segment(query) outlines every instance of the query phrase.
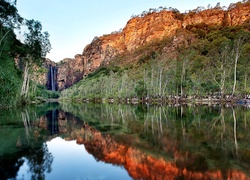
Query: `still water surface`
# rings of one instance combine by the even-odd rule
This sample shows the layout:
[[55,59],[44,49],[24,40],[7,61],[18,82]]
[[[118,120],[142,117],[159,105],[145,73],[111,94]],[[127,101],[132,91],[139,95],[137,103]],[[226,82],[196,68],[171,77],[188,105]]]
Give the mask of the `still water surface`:
[[[47,147],[49,152],[53,155],[53,161],[51,165],[51,172],[45,172],[44,175],[45,179],[49,179],[53,180],[58,179],[87,179],[93,179],[97,180],[102,179],[117,179],[118,176],[120,180],[121,179],[131,179],[126,171],[122,167],[111,165],[113,164],[107,164],[103,162],[98,162],[92,155],[88,153],[83,145],[79,145],[74,141],[66,141],[59,137],[55,137],[55,138],[51,140],[46,142]],[[28,159],[24,159],[25,161],[19,170],[18,173],[17,179],[32,179],[32,173],[34,173],[29,171]]]
[[96,104],[58,104],[54,103],[31,107],[0,112],[0,179],[104,179],[250,179],[250,109],[244,106],[226,107],[217,105],[213,106],[147,106]]

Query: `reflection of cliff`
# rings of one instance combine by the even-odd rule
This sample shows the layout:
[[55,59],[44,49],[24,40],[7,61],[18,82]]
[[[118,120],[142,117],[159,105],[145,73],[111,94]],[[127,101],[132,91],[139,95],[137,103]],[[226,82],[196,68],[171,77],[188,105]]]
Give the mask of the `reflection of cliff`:
[[[143,152],[135,148],[116,141],[109,135],[103,135],[99,132],[91,128],[88,127],[84,129],[84,134],[77,136],[77,144],[84,144],[87,151],[90,153],[98,160],[117,165],[123,166],[127,170],[131,177],[138,179],[174,179],[178,178],[185,179],[248,179],[247,175],[242,172],[238,170],[227,170],[223,171],[219,170],[208,170],[207,165],[203,157],[199,155],[186,155],[189,153],[187,152],[180,153],[176,148],[173,152],[173,157],[174,161],[168,161],[162,158],[157,158]],[[186,156],[188,159],[184,160]],[[166,146],[171,146],[166,144]],[[80,131],[83,132],[83,129]],[[175,147],[172,147],[173,150]]]

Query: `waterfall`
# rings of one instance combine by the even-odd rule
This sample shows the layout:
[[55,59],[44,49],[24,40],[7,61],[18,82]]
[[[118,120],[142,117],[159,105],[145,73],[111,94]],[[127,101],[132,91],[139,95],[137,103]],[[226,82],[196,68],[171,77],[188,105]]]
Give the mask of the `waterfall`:
[[48,68],[47,79],[46,86],[48,90],[55,91],[57,90],[57,67],[55,66],[49,65]]
[[51,85],[51,90],[54,91],[55,91],[55,77],[54,70],[53,66],[50,66],[50,71]]

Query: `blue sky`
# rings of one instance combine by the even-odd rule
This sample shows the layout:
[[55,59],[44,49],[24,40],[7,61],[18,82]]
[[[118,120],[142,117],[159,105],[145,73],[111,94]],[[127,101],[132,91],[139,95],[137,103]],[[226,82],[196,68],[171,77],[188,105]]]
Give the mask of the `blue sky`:
[[50,35],[50,41],[52,45],[52,51],[46,56],[50,59],[57,62],[65,58],[72,58],[77,54],[81,54],[85,46],[90,43],[95,36],[100,36],[104,34],[108,34],[114,31],[117,31],[125,26],[127,22],[133,14],[137,15],[150,8],[167,7],[177,8],[181,12],[194,9],[199,6],[207,7],[208,3],[214,7],[219,1],[222,6],[227,6],[231,3],[239,2],[234,0],[228,1],[230,0],[204,0],[200,1],[194,0],[183,1],[179,0],[105,0],[92,0],[94,1],[86,0],[17,0],[17,8],[21,16],[27,19],[34,19],[40,21],[43,27],[43,31],[48,31]]

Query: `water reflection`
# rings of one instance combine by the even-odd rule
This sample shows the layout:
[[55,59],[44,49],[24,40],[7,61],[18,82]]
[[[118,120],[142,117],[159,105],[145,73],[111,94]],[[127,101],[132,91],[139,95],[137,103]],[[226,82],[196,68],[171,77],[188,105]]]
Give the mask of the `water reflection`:
[[37,115],[37,107],[29,107],[31,108],[23,109],[9,110],[1,111],[0,116],[1,121],[0,132],[1,139],[0,156],[0,175],[1,179],[15,179],[19,170],[21,166],[23,166],[25,161],[27,162],[31,175],[29,179],[44,179],[44,172],[51,172],[51,165],[53,161],[53,156],[49,152],[46,145],[43,140],[44,136],[43,135],[44,130],[39,127],[39,118]]
[[132,178],[137,179],[243,179],[249,179],[250,175],[250,139],[249,109],[244,107],[206,106],[139,106],[96,104],[49,104],[37,107],[0,113],[0,134],[1,138],[0,159],[0,179],[22,178],[27,179],[110,179],[128,179]]
[[[66,111],[71,112],[87,122],[89,127],[92,127],[92,133],[86,138],[79,137],[78,143],[83,143],[88,151],[93,154],[98,159],[107,162],[109,155],[109,151],[115,159],[108,161],[114,163],[121,163],[128,171],[130,175],[134,178],[152,179],[153,178],[159,179],[159,171],[163,174],[160,179],[165,177],[172,178],[176,177],[187,178],[201,178],[237,179],[248,178],[250,166],[249,121],[250,114],[249,110],[243,107],[209,106],[199,106],[195,107],[189,106],[138,106],[116,105],[99,105],[101,104],[86,105],[66,104],[61,107]],[[164,166],[160,168],[150,169],[153,167],[148,160],[157,157],[154,163],[159,164],[163,161]],[[126,161],[126,157],[139,157],[140,161],[146,162],[127,166],[128,162],[136,162],[136,159]],[[166,171],[166,164],[170,164],[172,169],[175,173]],[[133,155],[129,154],[131,148],[141,155]],[[136,171],[130,172],[130,167],[134,167]],[[114,140],[116,142],[114,146],[111,145]],[[140,167],[147,167],[144,171]],[[121,150],[114,151],[117,148]],[[121,161],[117,162],[120,157]]]
[[56,109],[51,109],[53,110],[48,111],[46,115],[48,123],[48,128],[50,131],[51,135],[57,134],[59,132],[58,125],[58,117],[59,111]]

